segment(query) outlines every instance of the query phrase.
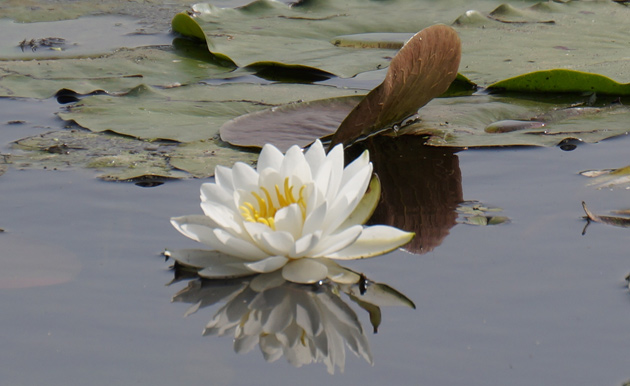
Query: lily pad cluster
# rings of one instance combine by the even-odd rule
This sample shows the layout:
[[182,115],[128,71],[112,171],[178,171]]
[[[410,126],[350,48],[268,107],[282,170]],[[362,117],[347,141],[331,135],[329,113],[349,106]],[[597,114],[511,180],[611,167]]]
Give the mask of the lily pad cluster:
[[[465,147],[526,145],[553,146],[569,141],[593,142],[628,133],[628,109],[623,105],[628,92],[627,34],[624,28],[630,9],[615,1],[578,1],[530,3],[478,0],[471,4],[453,0],[438,1],[394,0],[385,3],[361,0],[338,1],[306,0],[290,4],[269,0],[257,0],[238,8],[222,8],[220,3],[201,3],[172,14],[171,28],[177,36],[170,45],[121,48],[112,53],[55,56],[54,50],[38,50],[38,59],[14,59],[33,40],[60,35],[53,30],[49,35],[18,38],[0,65],[0,96],[27,98],[63,97],[72,102],[59,116],[109,140],[120,134],[137,143],[139,161],[129,162],[127,168],[139,170],[135,164],[153,164],[150,175],[207,177],[213,175],[212,167],[200,167],[206,153],[216,150],[207,144],[220,145],[225,158],[216,157],[219,164],[229,164],[239,159],[251,161],[251,148],[271,143],[284,150],[294,143],[304,146],[323,136],[345,144],[376,133],[423,136],[429,146]],[[86,11],[89,2],[76,1],[63,14],[55,2],[49,10],[56,20],[101,12],[143,16],[140,5],[133,13],[126,2],[111,0]],[[69,154],[49,153],[52,143],[43,143],[38,147],[15,146],[21,150],[11,157],[25,167],[53,167]],[[25,21],[14,1],[0,5],[0,16]],[[157,163],[149,161],[153,147],[174,148]],[[123,179],[138,173],[123,173],[120,165],[115,169],[103,168],[106,176]],[[88,158],[64,163],[72,165],[88,165],[103,154],[94,153]],[[82,131],[75,130],[72,135],[87,141]],[[93,147],[66,139],[77,147]],[[34,16],[29,21],[45,20]]]

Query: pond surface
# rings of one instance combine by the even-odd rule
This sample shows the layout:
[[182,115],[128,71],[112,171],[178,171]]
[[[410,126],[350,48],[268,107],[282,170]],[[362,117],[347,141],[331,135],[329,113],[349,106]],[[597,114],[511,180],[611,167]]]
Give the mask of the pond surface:
[[[0,301],[3,306],[0,361],[3,385],[157,385],[190,384],[235,385],[285,384],[316,385],[524,385],[621,385],[630,378],[630,295],[625,278],[630,272],[628,229],[593,223],[584,232],[582,200],[597,214],[630,207],[628,188],[596,189],[578,172],[589,169],[617,168],[629,164],[630,137],[624,136],[594,144],[580,144],[573,152],[552,148],[501,148],[452,152],[439,149],[425,150],[410,139],[386,140],[379,144],[368,143],[391,207],[378,209],[379,221],[401,221],[418,231],[418,241],[407,248],[419,253],[399,251],[381,257],[353,262],[347,266],[402,292],[414,302],[417,308],[385,307],[378,333],[373,335],[368,314],[351,302],[370,344],[374,365],[347,352],[345,372],[329,375],[322,363],[295,368],[283,358],[267,364],[257,348],[245,355],[234,353],[232,337],[202,336],[202,331],[223,302],[184,317],[191,304],[171,301],[190,281],[184,280],[168,285],[173,280],[172,263],[161,255],[165,249],[194,248],[198,246],[180,235],[169,223],[169,217],[199,213],[199,180],[170,181],[149,189],[130,183],[113,183],[96,180],[96,172],[81,170],[9,170],[0,177],[0,263]],[[0,153],[10,152],[11,141],[65,127],[65,123],[53,115],[61,108],[55,100],[0,99]],[[461,224],[454,210],[461,199],[503,209],[496,214],[509,217],[511,222],[490,227]],[[400,160],[386,164],[376,153],[379,146],[406,150]],[[147,38],[137,44],[168,44],[170,37],[159,35]],[[370,73],[353,84],[377,84]],[[402,169],[409,179],[395,178]]]
[[[321,363],[294,368],[282,359],[268,365],[257,350],[245,355],[235,354],[230,337],[202,337],[201,331],[219,306],[182,317],[190,305],[170,302],[172,297],[187,284],[183,282],[167,286],[174,276],[160,254],[165,248],[196,247],[172,228],[168,221],[171,216],[198,213],[199,180],[174,181],[149,189],[130,184],[101,182],[88,171],[9,171],[0,178],[0,218],[3,270],[1,281],[3,382],[13,385],[58,385],[77,384],[106,385],[196,383],[250,385],[262,382],[353,385],[410,384],[531,384],[620,385],[630,377],[628,350],[630,338],[630,296],[624,279],[630,270],[627,229],[592,223],[583,236],[582,199],[597,213],[628,207],[628,189],[594,189],[578,172],[586,169],[618,167],[626,163],[630,138],[623,137],[565,152],[557,148],[517,148],[463,151],[445,156],[452,170],[460,171],[463,198],[503,209],[511,223],[486,227],[458,224],[446,229],[446,235],[420,255],[399,251],[382,257],[354,262],[350,267],[399,290],[415,302],[417,308],[385,307],[379,333],[372,335],[367,313],[355,307],[368,337],[375,362],[372,366],[348,353],[345,373],[329,376]],[[9,141],[63,124],[52,116],[56,102],[1,100],[3,122],[25,120],[23,124],[3,124],[0,133],[5,152]]]

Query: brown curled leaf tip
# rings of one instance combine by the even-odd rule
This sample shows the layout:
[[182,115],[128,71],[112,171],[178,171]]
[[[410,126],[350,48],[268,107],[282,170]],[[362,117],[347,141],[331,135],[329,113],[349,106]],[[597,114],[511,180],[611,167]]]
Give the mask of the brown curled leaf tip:
[[347,116],[336,131],[332,139],[331,148],[340,143],[347,145],[362,136],[366,136],[388,128],[417,113],[418,109],[426,104],[432,99],[444,93],[456,77],[461,57],[461,45],[459,37],[453,28],[445,25],[435,25],[424,29],[409,39],[391,62],[384,81],[367,95]]

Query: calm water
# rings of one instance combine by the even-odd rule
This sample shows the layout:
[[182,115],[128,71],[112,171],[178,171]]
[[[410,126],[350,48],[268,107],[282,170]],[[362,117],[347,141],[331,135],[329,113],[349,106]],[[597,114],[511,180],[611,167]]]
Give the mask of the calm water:
[[[130,184],[100,182],[88,171],[9,171],[0,178],[0,219],[3,267],[3,286],[16,287],[10,279],[17,276],[27,288],[0,288],[2,307],[1,359],[3,385],[66,385],[193,384],[255,385],[263,382],[354,385],[409,384],[530,385],[534,384],[619,385],[630,377],[628,354],[630,339],[630,295],[623,280],[630,270],[628,230],[594,223],[582,237],[582,199],[597,213],[629,206],[627,189],[594,190],[577,171],[626,165],[630,138],[619,138],[565,152],[557,148],[535,148],[463,151],[447,157],[450,169],[460,173],[463,198],[502,208],[513,222],[499,226],[439,225],[444,235],[421,256],[400,251],[380,258],[355,262],[351,267],[402,291],[414,301],[418,309],[385,307],[379,333],[372,336],[366,312],[355,307],[370,341],[375,363],[373,367],[349,353],[345,373],[329,376],[321,363],[294,369],[282,359],[268,365],[257,350],[245,355],[234,354],[230,337],[202,337],[201,332],[219,306],[200,310],[197,314],[184,318],[188,305],[170,301],[186,282],[165,286],[173,277],[159,253],[166,248],[196,247],[167,223],[170,216],[197,213],[199,180],[172,182],[149,189]],[[1,100],[3,121],[27,119],[26,125],[2,125],[2,143],[62,124],[49,114],[58,107],[51,101],[43,102]]]
[[[596,213],[630,207],[629,191],[623,188],[598,190],[585,185],[590,181],[576,173],[585,169],[614,168],[629,164],[630,138],[623,137],[565,152],[557,148],[517,148],[449,152],[408,153],[396,164],[377,163],[393,206],[380,210],[379,217],[403,223],[420,233],[415,254],[402,251],[348,265],[373,280],[389,284],[411,298],[418,308],[385,307],[379,333],[372,335],[367,313],[353,305],[368,338],[375,362],[372,366],[348,352],[345,373],[330,376],[322,363],[295,368],[282,359],[268,365],[257,349],[245,355],[235,354],[231,337],[202,337],[202,330],[221,304],[184,318],[189,304],[171,302],[172,297],[187,285],[185,281],[166,286],[174,277],[160,253],[165,249],[197,247],[170,227],[169,217],[200,212],[198,201],[200,180],[176,181],[152,188],[98,181],[91,171],[10,170],[0,178],[0,259],[3,268],[0,274],[1,331],[0,378],[2,385],[157,385],[190,384],[233,385],[287,384],[316,385],[536,385],[619,385],[630,379],[630,295],[624,279],[630,271],[629,230],[593,223],[583,236],[582,200]],[[59,107],[56,102],[0,99],[0,152],[7,152],[11,141],[64,126],[53,114]],[[512,223],[485,227],[456,224],[453,209],[459,198],[502,208]],[[401,140],[378,145],[400,150]],[[395,180],[396,170],[405,170],[410,177]]]

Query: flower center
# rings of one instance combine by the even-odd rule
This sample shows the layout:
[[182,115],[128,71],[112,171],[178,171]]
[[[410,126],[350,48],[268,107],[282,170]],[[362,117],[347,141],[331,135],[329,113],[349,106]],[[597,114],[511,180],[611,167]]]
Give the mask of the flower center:
[[277,211],[292,204],[298,204],[301,211],[303,220],[306,218],[306,203],[304,197],[304,192],[305,186],[300,187],[297,199],[293,193],[293,186],[289,184],[288,176],[284,181],[284,184],[282,192],[278,185],[275,185],[275,196],[277,204],[274,202],[272,194],[264,187],[260,187],[262,194],[253,191],[252,194],[256,199],[256,203],[244,202],[239,208],[243,217],[246,221],[262,223],[275,230],[275,224],[274,219]]

